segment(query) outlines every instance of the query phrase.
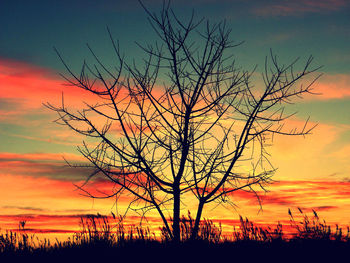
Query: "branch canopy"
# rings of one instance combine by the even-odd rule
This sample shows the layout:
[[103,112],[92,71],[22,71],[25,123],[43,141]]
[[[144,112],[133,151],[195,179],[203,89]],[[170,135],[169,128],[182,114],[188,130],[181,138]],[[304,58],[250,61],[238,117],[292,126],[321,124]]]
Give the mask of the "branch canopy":
[[[197,213],[200,217],[204,204],[212,202],[230,202],[229,197],[236,191],[255,191],[256,187],[264,188],[270,182],[275,169],[270,163],[267,148],[271,143],[274,135],[307,135],[314,127],[306,124],[299,129],[285,130],[284,125],[292,115],[285,114],[285,107],[296,98],[311,92],[312,83],[300,85],[300,81],[318,69],[310,69],[313,57],[309,58],[301,70],[296,70],[298,59],[287,65],[280,65],[272,51],[266,59],[261,83],[252,85],[252,79],[258,75],[255,70],[250,72],[239,69],[233,57],[234,49],[241,44],[230,41],[230,31],[224,22],[213,24],[208,21],[196,20],[194,14],[185,22],[180,20],[168,5],[164,4],[159,16],[145,8],[150,23],[159,39],[152,44],[146,45],[137,44],[147,55],[142,62],[128,62],[120,51],[119,44],[108,30],[117,63],[112,70],[101,61],[90,46],[87,47],[95,60],[94,66],[84,62],[79,73],[74,73],[57,50],[56,52],[69,73],[64,77],[70,85],[94,94],[98,100],[93,104],[87,102],[85,108],[78,110],[67,109],[63,99],[60,107],[47,103],[47,107],[59,114],[57,122],[88,138],[78,149],[94,170],[87,179],[100,175],[115,185],[111,193],[101,197],[129,195],[133,197],[131,203],[143,212],[153,208],[157,210],[166,226],[170,230],[165,212],[171,207],[174,213],[174,225],[179,218],[181,196],[187,195],[198,200],[199,206]],[[174,239],[177,230],[174,226]]]

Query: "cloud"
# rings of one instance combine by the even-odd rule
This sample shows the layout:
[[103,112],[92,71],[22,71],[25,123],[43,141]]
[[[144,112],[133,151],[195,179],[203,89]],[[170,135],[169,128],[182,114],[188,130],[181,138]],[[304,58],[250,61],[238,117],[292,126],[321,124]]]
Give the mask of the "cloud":
[[[93,170],[92,168],[73,168],[68,166],[63,159],[63,156],[58,154],[43,154],[45,153],[37,154],[22,154],[6,153],[2,152],[4,153],[0,153],[0,166],[2,174],[18,175],[22,175],[38,177],[46,177],[58,180],[73,182],[79,182],[85,180],[87,177]],[[67,154],[66,157],[69,161],[70,157],[72,161],[76,160],[81,161],[82,159],[75,155],[71,154]]]
[[[59,213],[57,214],[64,213],[75,213],[80,215],[82,214],[91,213],[91,210],[85,209],[73,209],[55,210],[49,210],[38,207],[31,207],[11,205],[7,205],[0,207],[3,209],[19,210],[23,210],[30,214],[32,212],[46,212]],[[51,217],[54,215],[50,215]]]
[[10,160],[27,160],[36,161],[40,160],[51,161],[63,161],[63,157],[68,158],[71,160],[78,161],[83,161],[84,159],[80,156],[74,154],[64,153],[66,154],[48,153],[26,153],[22,154],[16,153],[12,153],[0,152],[0,160],[5,160],[3,159]]
[[71,136],[71,134],[65,138],[61,135],[65,134],[65,132],[61,133],[58,138],[53,136],[54,131],[51,131],[50,134],[43,137],[44,136],[31,136],[18,134],[10,133],[4,133],[0,132],[0,133],[5,134],[8,136],[25,139],[29,140],[34,141],[42,142],[59,144],[63,145],[76,146],[76,145],[81,142],[77,140],[75,136]]
[[271,1],[268,3],[264,2],[257,7],[254,7],[252,10],[253,14],[264,17],[287,16],[298,16],[307,14],[312,13],[325,13],[334,12],[340,10],[349,4],[347,0],[295,0],[293,1]]
[[[350,182],[326,181],[299,181],[281,181],[273,184],[268,188],[270,192],[258,192],[262,197],[263,212],[257,218],[256,213],[258,208],[255,196],[251,194],[241,191],[235,193],[235,199],[239,205],[242,205],[247,213],[242,212],[242,209],[237,212],[244,217],[247,217],[257,224],[262,225],[274,225],[279,221],[284,224],[289,225],[288,216],[287,212],[288,208],[295,210],[300,207],[306,212],[317,211],[322,219],[325,214],[329,216],[325,218],[328,222],[334,220],[339,215],[343,215],[347,204],[350,204]],[[26,220],[28,229],[32,229],[34,233],[53,233],[57,230],[64,232],[67,231],[79,230],[79,221],[81,217],[89,214],[93,214],[99,211],[96,206],[92,209],[81,200],[69,198],[65,202],[59,209],[51,202],[57,198],[57,191],[49,201],[49,206],[45,208],[37,206],[14,204],[7,204],[2,207],[3,214],[0,217],[0,225],[6,229],[14,229],[18,228],[18,222],[22,220]],[[213,219],[214,223],[222,223],[225,231],[229,229],[231,230],[233,225],[239,225],[238,214],[232,214],[232,210],[228,212],[228,216],[221,216],[222,211],[220,209],[205,215],[206,218]],[[59,188],[66,188],[63,184],[59,185],[57,181],[49,180],[53,183],[50,185],[46,182],[44,186],[40,186],[43,179],[30,180],[37,187],[31,191],[31,199],[33,193],[45,191],[52,192]],[[159,217],[151,215],[147,217],[147,221],[153,229],[157,230],[162,223]],[[129,225],[140,223],[140,217],[132,215],[125,218],[125,223]],[[30,188],[24,181],[18,180],[15,182],[19,183],[26,188]],[[112,205],[107,205],[101,214],[106,214],[106,210],[110,211]],[[343,219],[340,217],[342,221],[336,222],[342,224],[348,221],[348,218]],[[67,207],[67,204],[71,205],[73,203],[78,209]],[[115,223],[108,211],[110,222]],[[17,195],[16,199],[20,200],[21,195]],[[41,195],[49,198],[45,192]],[[13,214],[8,213],[4,215],[5,211],[9,211]],[[66,198],[65,194],[59,195]],[[127,204],[127,199],[122,202]]]
[[72,233],[77,230],[79,230],[79,219],[86,214],[54,215],[44,214],[20,213],[22,214],[10,215],[0,215],[0,223],[2,227],[8,230],[18,230],[18,222],[23,221],[27,221],[25,226],[26,232],[33,233]]
[[312,210],[319,211],[327,211],[335,209],[337,209],[340,207],[338,206],[316,206],[318,207],[313,207]]
[[[243,199],[247,201],[247,205],[252,206],[258,206],[260,201],[262,206],[274,204],[272,205],[278,205],[290,207],[290,206],[294,206],[296,205],[296,201],[294,200],[295,195],[283,193],[279,193],[278,191],[272,191],[274,190],[267,192],[257,191],[256,194],[249,192],[242,191],[238,191],[234,192],[233,197],[236,198]],[[258,195],[259,199],[257,197]]]
[[2,87],[0,91],[0,97],[2,100],[6,99],[14,103],[23,110],[23,107],[27,109],[39,108],[44,98],[48,98],[52,96],[53,91],[58,87],[62,87],[62,81],[59,81],[56,76],[55,78],[53,73],[46,69],[17,61],[0,59],[0,80],[2,84]]
[[[263,209],[274,210],[278,210],[279,208],[292,208],[301,207],[310,211],[314,210],[319,211],[342,210],[344,203],[348,203],[350,206],[350,182],[338,181],[331,181],[280,181],[273,184],[268,187],[268,192],[258,191],[256,192],[260,199]],[[232,196],[237,203],[244,201],[246,206],[255,207],[259,204],[256,195],[253,193],[241,191],[235,191]]]
[[2,206],[2,209],[15,209],[29,211],[44,211],[44,209],[36,207],[29,207],[13,206]]
[[298,37],[298,33],[295,31],[288,31],[290,32],[275,33],[264,35],[256,44],[256,45],[261,46],[268,46],[275,45],[278,43],[282,43],[294,38]]
[[[96,102],[96,98],[91,94],[81,89],[65,85],[65,80],[56,73],[48,69],[29,64],[23,62],[5,59],[0,59],[0,81],[1,85],[0,94],[0,99],[8,104],[11,104],[11,108],[6,106],[7,110],[15,111],[19,115],[27,114],[26,110],[38,109],[42,107],[42,103],[46,103],[47,101],[56,102],[61,102],[62,93],[64,93],[67,101],[76,103],[76,99],[79,98],[78,102],[82,101],[91,102],[91,103]],[[4,110],[2,105],[0,110]],[[80,102],[78,105],[82,105]]]
[[[62,94],[64,94],[64,103],[67,110],[73,113],[77,110],[86,109],[88,104],[95,105],[102,101],[99,97],[89,92],[79,88],[65,85],[66,81],[53,71],[33,65],[17,61],[0,59],[0,81],[1,85],[0,94],[0,123],[9,126],[6,130],[0,132],[8,136],[49,143],[53,143],[69,145],[77,145],[78,134],[72,131],[67,127],[63,128],[57,125],[54,128],[47,123],[58,118],[56,113],[44,107],[42,104],[48,102],[59,107],[62,105]],[[85,112],[96,126],[100,128],[107,122],[103,116],[89,112]],[[98,108],[105,114],[114,116],[115,112],[108,106]],[[29,131],[24,133],[22,128],[17,133],[13,131],[15,127],[10,125],[15,125],[23,127]],[[116,133],[120,132],[118,125],[113,124],[111,132]],[[75,123],[80,129],[87,128],[81,121],[79,124]],[[126,93],[122,91],[118,95],[128,97]],[[157,88],[154,96],[159,96],[159,92]],[[44,124],[46,129],[43,129]]]
[[[82,218],[93,215],[97,215],[97,213],[92,213],[84,212],[86,213],[72,214],[58,215],[44,214],[46,213],[38,214],[21,214],[13,215],[9,214],[5,215],[0,215],[0,225],[9,230],[18,230],[18,222],[25,220],[26,222],[25,228],[27,233],[65,233],[69,234],[81,230],[80,223]],[[157,231],[162,224],[161,219],[157,217],[148,216],[147,221],[150,225],[151,230]],[[130,216],[123,219],[123,223],[125,227],[139,224],[142,216]],[[107,217],[111,225],[115,225],[118,221],[113,218],[109,213]],[[143,220],[147,220],[144,217]]]
[[[0,153],[0,174],[13,177],[12,184],[16,184],[16,179],[21,180],[22,177],[29,178],[30,181],[34,181],[38,179],[43,179],[47,178],[49,181],[47,183],[52,187],[64,187],[64,183],[71,183],[70,187],[71,191],[76,190],[79,194],[90,197],[104,197],[109,196],[116,192],[120,186],[116,184],[101,173],[96,173],[90,179],[89,176],[96,171],[93,167],[83,167],[90,164],[83,161],[84,159],[73,154],[65,154],[65,158],[69,160],[72,165],[77,164],[77,165],[81,164],[82,167],[71,167],[65,163],[62,155],[56,154],[46,154],[40,153],[26,154]],[[130,202],[130,196],[121,196],[118,200],[122,202]],[[19,209],[19,205],[16,207],[12,207]]]
[[8,230],[13,231],[19,231],[27,233],[40,234],[72,234],[78,232],[74,230],[56,229],[28,229],[26,228],[25,230],[11,229]]
[[[87,197],[104,197],[109,196],[116,192],[119,186],[107,178],[102,174],[98,173],[89,179],[89,176],[96,170],[91,167],[84,167],[85,164],[84,159],[73,154],[65,154],[65,158],[69,160],[72,165],[77,164],[82,164],[83,167],[71,167],[67,165],[63,159],[63,156],[58,154],[45,154],[41,153],[25,154],[0,153],[0,175],[5,176],[12,177],[11,184],[16,184],[25,178],[25,180],[29,180],[29,184],[35,181],[40,182],[44,185],[47,185],[48,189],[44,189],[45,194],[46,192],[50,188],[54,189],[65,188],[71,191],[67,196],[78,194]],[[32,206],[12,206],[13,209],[32,210]],[[126,196],[121,196],[118,201],[128,203],[131,199]],[[11,209],[10,204],[6,208]]]
[[314,84],[313,88],[313,92],[320,94],[317,96],[312,96],[313,99],[323,100],[349,98],[350,96],[350,75],[348,74],[325,74]]

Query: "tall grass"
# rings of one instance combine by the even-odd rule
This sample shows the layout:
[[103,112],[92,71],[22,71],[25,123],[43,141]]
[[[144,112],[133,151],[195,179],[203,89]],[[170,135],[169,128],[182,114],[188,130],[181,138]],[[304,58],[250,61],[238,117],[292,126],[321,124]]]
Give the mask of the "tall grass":
[[[126,226],[122,217],[117,218],[113,216],[113,222],[109,217],[101,215],[89,215],[81,218],[80,223],[80,230],[65,241],[56,241],[52,243],[46,239],[40,240],[34,235],[27,235],[25,228],[25,224],[20,224],[19,231],[6,231],[0,234],[0,251],[1,255],[21,254],[26,255],[51,253],[65,251],[80,250],[85,251],[123,249],[132,246],[171,246],[171,239],[164,227],[160,228],[160,237],[152,233],[148,227],[138,226]],[[236,246],[240,244],[298,244],[313,241],[331,242],[333,244],[340,244],[350,249],[350,231],[348,226],[346,233],[337,225],[333,228],[324,221],[320,219],[316,211],[312,211],[311,218],[299,208],[299,215],[294,215],[289,209],[290,225],[294,232],[290,235],[286,235],[283,231],[283,226],[279,223],[273,228],[269,227],[265,228],[257,226],[252,222],[240,216],[240,225],[235,227],[230,237],[223,236],[221,224],[216,225],[210,219],[204,219],[200,224],[198,235],[196,240],[197,244],[217,245],[224,244],[231,244]],[[194,221],[189,212],[186,218],[184,215],[181,219],[181,240],[183,244],[189,243],[194,225]]]
[[291,226],[296,230],[293,239],[296,240],[308,240],[327,241],[331,241],[350,242],[350,230],[348,225],[346,234],[343,233],[343,229],[336,224],[335,226],[335,230],[329,225],[327,224],[325,220],[321,220],[315,210],[312,210],[313,215],[311,218],[306,214],[301,210],[303,209],[298,208],[301,218],[300,222],[295,220],[293,214],[290,210],[288,211],[290,216]]
[[[207,219],[203,219],[200,223],[198,232],[198,236],[195,241],[203,241],[216,244],[223,240],[221,222],[218,226],[214,224],[212,220]],[[191,240],[191,236],[194,228],[194,220],[189,211],[187,217],[183,215],[180,219],[180,238],[182,242],[187,242]],[[161,227],[161,240],[164,242],[170,242],[171,238],[168,232],[165,227]]]
[[233,242],[251,241],[256,242],[260,242],[264,243],[271,242],[281,241],[284,239],[284,235],[282,226],[279,222],[274,229],[270,227],[265,228],[256,226],[253,222],[249,221],[246,217],[244,220],[240,215],[240,225],[238,229],[235,226],[234,229],[232,239]]

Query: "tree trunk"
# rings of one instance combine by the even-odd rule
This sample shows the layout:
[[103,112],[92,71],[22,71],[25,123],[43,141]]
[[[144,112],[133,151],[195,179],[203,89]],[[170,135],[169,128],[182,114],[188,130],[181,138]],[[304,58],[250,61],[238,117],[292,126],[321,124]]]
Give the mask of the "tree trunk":
[[191,240],[193,240],[197,239],[199,228],[200,221],[204,205],[204,204],[205,203],[200,201],[198,206],[197,213],[195,221],[194,228],[193,228],[191,236]]
[[174,190],[174,200],[173,219],[173,239],[174,243],[179,243],[180,241],[180,192],[179,188],[175,189]]

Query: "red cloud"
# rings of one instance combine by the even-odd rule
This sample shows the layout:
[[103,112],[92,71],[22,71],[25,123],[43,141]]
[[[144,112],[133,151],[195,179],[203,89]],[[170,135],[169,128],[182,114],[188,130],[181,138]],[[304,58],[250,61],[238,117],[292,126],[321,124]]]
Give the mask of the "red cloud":
[[[263,208],[267,208],[272,205],[274,206],[287,207],[305,207],[305,208],[325,211],[333,209],[342,208],[335,202],[341,199],[350,203],[350,182],[334,181],[281,181],[271,185],[268,192],[257,191],[256,193],[259,197]],[[246,200],[248,206],[254,206],[258,205],[258,201],[257,197],[254,193],[242,191],[236,191],[231,195],[235,198]],[[326,201],[326,205],[324,205],[323,201]]]
[[46,153],[26,153],[22,154],[14,153],[0,152],[0,160],[20,160],[18,159],[25,160],[37,161],[41,160],[50,161],[48,160],[55,161],[63,161],[63,157],[68,158],[73,161],[80,161],[84,160],[82,157],[74,154],[64,153],[66,154]]
[[[0,155],[0,162],[1,174],[16,175],[22,176],[45,177],[63,181],[72,182],[79,182],[83,181],[92,169],[82,168],[73,168],[68,166],[63,159],[63,155],[57,154],[46,154],[42,153],[34,154],[18,154],[2,152]],[[66,154],[64,155],[68,160],[69,158],[72,162],[76,161],[81,162],[83,159],[73,154]]]
[[26,109],[36,109],[41,107],[43,103],[47,102],[48,100],[61,101],[62,92],[64,92],[67,101],[75,101],[78,97],[80,102],[82,100],[93,102],[97,100],[92,95],[78,88],[74,88],[64,85],[65,81],[56,73],[47,69],[21,62],[10,60],[0,59],[0,81],[1,85],[0,94],[0,99],[7,99],[12,103],[16,103],[16,106],[22,107],[21,110]]
[[[18,231],[18,223],[21,221],[25,221],[25,232],[32,233],[56,233],[71,234],[81,230],[80,223],[82,218],[93,215],[94,214],[83,213],[79,214],[54,215],[44,214],[29,214],[7,215],[0,215],[0,225],[8,230]],[[130,216],[123,219],[124,226],[128,227],[132,225],[140,225],[141,216]],[[161,219],[157,217],[147,217],[147,221],[151,226],[151,230],[156,231],[160,229],[158,227],[162,225]],[[115,220],[111,215],[108,215],[107,218],[109,222],[112,226],[119,222],[117,217]]]
[[240,191],[236,191],[233,195],[233,196],[238,198],[247,200],[249,202],[246,204],[255,206],[259,205],[259,201],[260,201],[262,206],[274,204],[273,205],[289,206],[293,206],[296,204],[294,199],[294,195],[287,194],[283,193],[280,193],[277,191],[268,192],[266,193],[259,191],[255,194],[251,192]]
[[[336,199],[343,198],[349,200],[350,182],[322,181],[283,181],[273,184],[270,188],[271,191],[262,197],[264,212],[259,218],[251,214],[242,214],[243,217],[248,216],[257,226],[266,227],[268,226],[275,227],[278,221],[284,225],[284,230],[289,231],[290,225],[287,209],[290,207],[293,212],[293,216],[298,220],[303,218],[297,212],[297,207],[301,207],[305,213],[312,213],[312,209],[321,212],[321,217],[323,220],[323,214],[329,212],[333,215],[335,213],[344,213],[344,207],[336,203]],[[75,214],[68,214],[61,210],[61,215],[54,211],[48,212],[56,215],[45,214],[45,211],[40,211],[35,207],[18,207],[19,209],[30,212],[30,214],[4,215],[0,215],[0,224],[3,229],[14,229],[18,228],[18,222],[23,220],[27,221],[26,227],[33,233],[70,233],[79,230],[79,223],[80,217],[86,215],[83,210]],[[218,218],[214,216],[213,221],[216,224],[221,223],[224,228],[224,232],[231,231],[233,226],[239,226],[238,214],[230,215],[230,217]],[[247,207],[256,207],[255,196],[241,191],[237,191],[235,196],[243,201],[248,200]],[[158,217],[151,216],[146,218],[152,230],[157,231],[159,226],[163,225]],[[125,225],[139,224],[141,218],[137,216],[130,216],[125,219]],[[330,205],[319,205],[322,200],[326,200]],[[117,223],[109,214],[109,219],[112,224]],[[55,187],[64,187],[63,185],[51,184]],[[52,188],[46,183],[45,188]],[[338,222],[340,225],[347,222]],[[328,221],[330,217],[324,217]]]
[[306,13],[320,13],[340,10],[349,3],[345,0],[295,0],[293,1],[276,1],[271,4],[264,3],[263,5],[253,9],[253,13],[260,16],[293,16],[302,15]]
[[[55,112],[47,110],[42,112],[42,104],[48,102],[59,107],[62,101],[62,92],[64,95],[65,106],[73,113],[72,108],[77,109],[87,108],[86,103],[93,105],[101,101],[99,97],[87,91],[74,86],[67,86],[67,81],[54,72],[47,69],[16,61],[0,59],[0,81],[1,85],[0,94],[0,121],[4,119],[8,120],[12,120],[23,125],[27,120],[18,117],[30,113],[40,114],[40,116]],[[72,133],[63,132],[61,129],[57,131],[50,130],[51,135],[56,132],[55,137],[49,136],[43,138],[36,136],[11,134],[11,136],[19,137],[31,140],[35,140],[49,142],[55,142],[67,144],[72,144]],[[105,119],[101,116],[97,116],[91,113],[90,118],[98,127],[104,125]],[[106,114],[113,115],[114,111],[108,107],[103,107],[102,111]],[[110,131],[116,133],[120,132],[120,127],[114,123]],[[155,89],[154,96],[159,97],[160,93],[158,89]],[[128,132],[131,127],[127,127]],[[136,128],[132,125],[131,128]]]

